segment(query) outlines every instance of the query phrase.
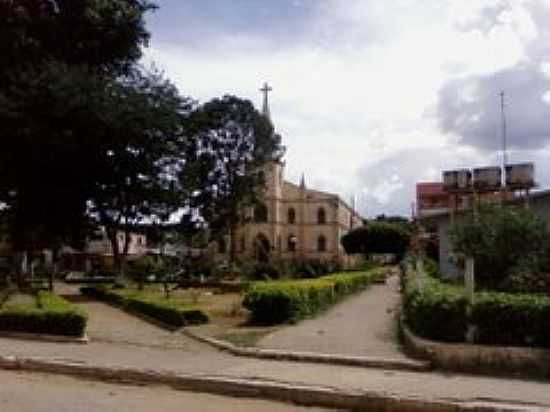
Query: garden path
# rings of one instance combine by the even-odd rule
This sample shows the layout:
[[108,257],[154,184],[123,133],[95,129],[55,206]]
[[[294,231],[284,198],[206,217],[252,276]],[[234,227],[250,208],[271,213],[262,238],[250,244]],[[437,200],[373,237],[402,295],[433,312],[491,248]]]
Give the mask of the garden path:
[[89,315],[86,333],[92,342],[102,342],[163,349],[181,349],[194,352],[209,350],[206,346],[180,333],[174,333],[153,325],[112,306],[89,298],[80,294],[77,286],[60,284],[55,286],[57,293],[72,301]]
[[258,346],[266,348],[346,355],[368,356],[400,359],[406,357],[402,351],[398,342],[397,316],[399,301],[399,277],[395,274],[387,278],[385,284],[375,284],[359,294],[350,297],[315,318],[302,321],[296,325],[283,328],[263,338],[258,342]]

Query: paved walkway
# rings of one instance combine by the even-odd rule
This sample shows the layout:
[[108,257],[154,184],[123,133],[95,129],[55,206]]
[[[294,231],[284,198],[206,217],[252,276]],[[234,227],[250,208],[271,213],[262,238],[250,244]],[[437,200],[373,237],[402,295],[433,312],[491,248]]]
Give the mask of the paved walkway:
[[266,348],[348,355],[357,355],[400,359],[405,357],[398,343],[397,334],[397,309],[399,302],[399,280],[397,276],[389,277],[385,284],[375,284],[360,294],[350,297],[316,318],[303,321],[296,325],[281,329],[265,337],[259,341],[258,346]]
[[96,412],[100,411],[133,412],[149,412],[153,411],[174,412],[190,411],[217,412],[224,410],[235,412],[329,412],[325,409],[300,407],[292,404],[254,399],[240,399],[224,397],[210,394],[176,391],[166,387],[125,385],[119,384],[115,385],[99,382],[91,382],[63,376],[55,376],[36,373],[23,373],[8,371],[0,371],[0,411],[5,412]]
[[[235,357],[213,349],[209,346],[195,342],[180,334],[166,332],[101,303],[79,303],[91,311],[90,334],[98,339],[86,344],[40,342],[0,338],[0,356],[36,357],[51,360],[64,360],[98,366],[147,369],[177,373],[250,379],[258,381],[281,382],[300,385],[313,385],[336,388],[341,390],[367,392],[374,391],[404,397],[470,401],[488,399],[495,399],[512,403],[534,404],[550,406],[550,393],[548,382],[483,377],[437,372],[429,373],[398,371],[329,365],[274,361]],[[353,319],[367,318],[370,309],[364,308],[362,312],[356,311]],[[370,292],[378,291],[382,295],[391,288],[374,286]],[[159,339],[160,344],[146,344],[148,338]],[[372,333],[384,342],[385,334]],[[339,323],[353,323],[341,317]],[[351,300],[363,299],[362,294]],[[377,345],[367,347],[377,348],[384,345]],[[388,303],[388,298],[381,301]],[[335,308],[336,314],[341,309]]]

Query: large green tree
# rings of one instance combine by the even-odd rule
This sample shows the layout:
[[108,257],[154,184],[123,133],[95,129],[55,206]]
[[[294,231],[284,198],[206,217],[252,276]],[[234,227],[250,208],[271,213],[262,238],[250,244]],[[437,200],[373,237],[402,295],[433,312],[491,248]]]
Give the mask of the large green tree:
[[[186,191],[180,184],[179,177],[184,165],[183,146],[186,138],[181,129],[192,106],[191,99],[181,97],[177,89],[159,74],[137,72],[113,84],[106,99],[105,116],[97,127],[103,134],[117,137],[101,141],[100,160],[99,168],[94,171],[94,185],[89,198],[91,216],[106,227],[119,273],[123,274],[124,264],[128,250],[131,233],[147,222],[164,223],[184,203]],[[121,232],[125,233],[125,241],[121,248],[116,235]]]
[[107,112],[102,111],[114,79],[131,75],[133,65],[141,57],[141,47],[146,44],[149,36],[144,27],[143,13],[155,7],[147,0],[0,0],[0,55],[0,144],[0,203],[8,207],[17,251],[23,252],[58,243],[80,226],[84,219],[89,190],[93,187],[91,175],[101,161],[101,146],[96,143],[106,137],[98,126]]
[[190,138],[188,142],[185,156],[186,162],[182,175],[183,184],[192,193],[188,200],[188,211],[199,216],[207,222],[211,232],[215,235],[229,233],[231,237],[230,257],[233,261],[235,250],[234,228],[241,222],[243,207],[254,204],[258,200],[263,182],[262,168],[268,161],[279,158],[283,152],[280,136],[275,134],[271,122],[254,108],[252,102],[233,96],[225,96],[220,99],[215,99],[199,107],[190,115],[186,129]]
[[410,241],[410,232],[404,227],[402,223],[391,223],[383,221],[369,221],[366,225],[352,230],[342,237],[341,242],[346,252],[352,254],[359,253],[368,255],[373,254],[395,254],[399,260],[406,251]]

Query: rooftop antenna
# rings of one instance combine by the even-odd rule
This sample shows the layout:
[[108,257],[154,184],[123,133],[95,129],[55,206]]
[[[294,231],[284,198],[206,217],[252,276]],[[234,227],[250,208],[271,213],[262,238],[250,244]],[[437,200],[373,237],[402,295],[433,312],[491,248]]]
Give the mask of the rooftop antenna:
[[505,184],[505,177],[507,162],[507,143],[506,126],[505,103],[505,94],[503,90],[500,93],[501,120],[502,134],[502,171],[503,187]]

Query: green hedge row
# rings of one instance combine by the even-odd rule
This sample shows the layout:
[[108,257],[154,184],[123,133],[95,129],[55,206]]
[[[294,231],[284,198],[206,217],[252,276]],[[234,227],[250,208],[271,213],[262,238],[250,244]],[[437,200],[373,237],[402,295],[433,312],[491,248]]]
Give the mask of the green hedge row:
[[430,339],[451,342],[464,342],[468,322],[476,326],[475,343],[499,345],[550,347],[550,297],[535,295],[494,292],[476,292],[474,303],[469,310],[469,316],[466,316],[468,303],[464,288],[445,284],[435,279],[426,279],[424,288],[420,291],[411,283],[407,285],[404,295],[403,306],[406,321],[411,330],[420,336]]
[[383,269],[375,269],[362,273],[346,273],[324,276],[316,279],[272,281],[254,282],[245,294],[243,305],[251,311],[251,320],[256,323],[267,324],[275,324],[287,322],[294,322],[305,317],[311,316],[333,304],[344,296],[365,288],[373,282],[384,278],[385,274]]
[[82,293],[96,298],[122,308],[131,312],[142,314],[160,321],[171,326],[178,327],[208,323],[210,318],[203,312],[199,309],[191,307],[184,307],[176,301],[162,298],[158,298],[144,295],[138,292],[131,292],[122,290],[110,289],[100,286],[96,287],[84,287],[80,289]]
[[5,305],[0,310],[0,330],[5,331],[35,333],[56,335],[73,336],[78,337],[83,335],[86,327],[87,320],[87,316],[84,312],[60,297],[48,292],[41,291],[37,295],[33,305]]

